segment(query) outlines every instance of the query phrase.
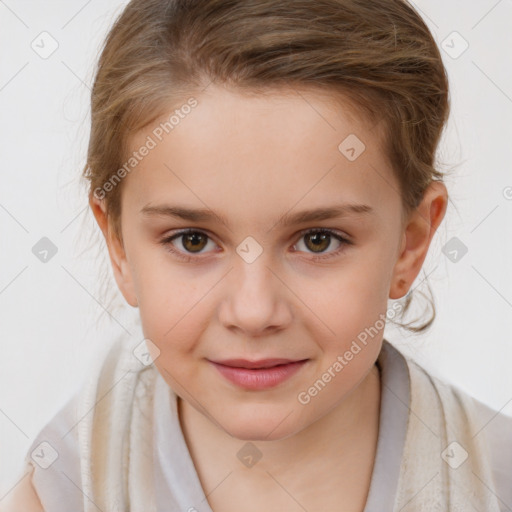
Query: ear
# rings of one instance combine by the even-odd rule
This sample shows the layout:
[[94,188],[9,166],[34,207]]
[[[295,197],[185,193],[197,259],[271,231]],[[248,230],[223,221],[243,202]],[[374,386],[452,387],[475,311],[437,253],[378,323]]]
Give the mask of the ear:
[[127,303],[136,308],[138,304],[134,289],[131,269],[128,263],[122,241],[116,235],[109,220],[104,200],[91,195],[89,199],[89,204],[96,220],[105,238],[116,282]]
[[403,230],[400,253],[393,271],[389,299],[399,299],[406,294],[420,271],[427,254],[432,239],[446,212],[448,197],[446,186],[441,181],[434,181],[427,188],[421,202],[410,215]]

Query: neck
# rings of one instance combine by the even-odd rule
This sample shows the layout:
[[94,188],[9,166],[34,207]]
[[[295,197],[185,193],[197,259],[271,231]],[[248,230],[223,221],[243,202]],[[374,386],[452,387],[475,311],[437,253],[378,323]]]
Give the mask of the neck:
[[252,483],[268,480],[270,474],[276,476],[294,472],[295,478],[299,467],[309,474],[303,476],[311,481],[311,468],[318,468],[318,460],[322,460],[322,471],[340,474],[358,475],[369,483],[371,476],[377,443],[380,405],[380,378],[378,366],[374,364],[363,380],[345,399],[317,421],[292,436],[278,440],[253,442],[265,455],[248,471],[241,465],[235,464],[236,458],[225,454],[236,454],[245,442],[231,436],[185,401],[178,397],[178,412],[183,433],[196,468],[204,487],[211,489],[219,475],[235,472]]

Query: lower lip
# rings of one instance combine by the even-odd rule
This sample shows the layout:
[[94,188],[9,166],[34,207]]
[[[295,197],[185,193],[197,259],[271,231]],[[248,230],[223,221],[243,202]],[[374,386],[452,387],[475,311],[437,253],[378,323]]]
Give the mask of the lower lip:
[[211,362],[226,379],[241,387],[252,390],[261,390],[271,388],[285,381],[298,371],[308,360],[304,360],[291,363],[263,369],[251,369],[235,367],[231,367],[217,363]]

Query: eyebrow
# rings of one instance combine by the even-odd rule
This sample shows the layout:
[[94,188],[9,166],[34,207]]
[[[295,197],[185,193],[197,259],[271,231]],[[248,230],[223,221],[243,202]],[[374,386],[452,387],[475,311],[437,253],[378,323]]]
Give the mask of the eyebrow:
[[[287,213],[278,220],[274,226],[282,227],[286,227],[307,222],[327,220],[352,215],[365,215],[375,214],[375,210],[370,206],[365,204],[348,203],[338,205],[305,210],[291,214]],[[180,206],[162,205],[158,205],[152,206],[148,204],[139,211],[144,215],[151,216],[167,216],[193,222],[205,222],[217,220],[229,227],[229,223],[225,217],[216,213],[209,209],[205,208],[192,209]]]

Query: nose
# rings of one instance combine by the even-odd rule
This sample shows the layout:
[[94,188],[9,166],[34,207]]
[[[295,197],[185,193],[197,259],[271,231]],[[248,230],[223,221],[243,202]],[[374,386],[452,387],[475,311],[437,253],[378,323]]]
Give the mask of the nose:
[[224,295],[219,308],[219,319],[225,327],[247,337],[257,337],[284,329],[289,325],[292,319],[291,305],[288,300],[290,293],[283,280],[269,265],[269,261],[261,256],[255,262],[248,263],[241,259],[235,262],[235,268],[228,274],[223,293]]

